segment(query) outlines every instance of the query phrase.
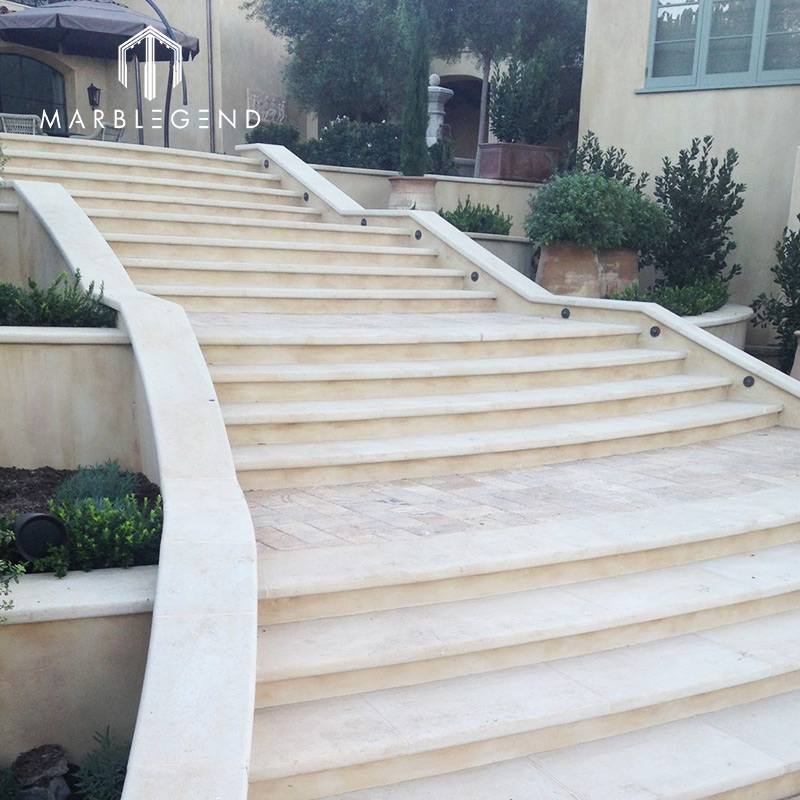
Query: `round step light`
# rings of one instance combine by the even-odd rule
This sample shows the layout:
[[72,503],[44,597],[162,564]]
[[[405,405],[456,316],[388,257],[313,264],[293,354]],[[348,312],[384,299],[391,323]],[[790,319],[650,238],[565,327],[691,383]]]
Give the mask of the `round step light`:
[[61,520],[51,515],[33,512],[23,514],[17,517],[13,530],[16,546],[21,555],[28,561],[34,561],[47,555],[51,546],[55,547],[65,544],[68,538],[66,528]]

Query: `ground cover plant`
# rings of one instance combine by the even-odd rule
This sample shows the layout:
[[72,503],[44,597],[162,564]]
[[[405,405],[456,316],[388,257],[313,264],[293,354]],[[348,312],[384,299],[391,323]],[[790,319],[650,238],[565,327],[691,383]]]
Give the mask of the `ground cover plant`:
[[499,204],[493,210],[489,205],[478,203],[472,203],[469,194],[463,204],[460,198],[455,210],[451,211],[439,210],[439,214],[458,229],[466,232],[503,235],[509,235],[512,223],[512,217],[502,213]]
[[116,311],[103,303],[103,286],[96,295],[94,282],[84,289],[80,284],[80,272],[76,270],[72,278],[63,271],[49,287],[41,288],[34,280],[29,280],[27,288],[22,288],[9,283],[0,283],[0,326],[83,327],[114,327],[116,323]]

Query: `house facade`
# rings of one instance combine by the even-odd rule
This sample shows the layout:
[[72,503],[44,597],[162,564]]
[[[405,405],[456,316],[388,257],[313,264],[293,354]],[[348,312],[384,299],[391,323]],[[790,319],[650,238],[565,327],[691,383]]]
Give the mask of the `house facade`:
[[[734,255],[744,269],[733,285],[733,300],[746,304],[773,286],[769,269],[774,264],[774,245],[784,228],[800,211],[800,0],[639,0],[623,3],[613,0],[589,0],[581,110],[581,131],[594,130],[604,148],[612,145],[626,149],[629,162],[637,169],[659,174],[663,156],[675,157],[694,137],[715,136],[715,153],[722,156],[727,148],[735,148],[740,156],[734,177],[748,185],[744,207],[735,221],[734,237],[739,245]],[[766,342],[767,333],[754,329],[752,343]]]

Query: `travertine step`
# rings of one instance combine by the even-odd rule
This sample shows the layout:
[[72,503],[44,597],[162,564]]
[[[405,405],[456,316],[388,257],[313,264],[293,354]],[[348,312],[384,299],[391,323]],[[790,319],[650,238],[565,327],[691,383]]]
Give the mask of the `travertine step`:
[[588,384],[580,387],[555,387],[513,391],[413,397],[395,397],[341,401],[312,401],[293,403],[263,403],[223,405],[223,413],[231,445],[245,444],[328,441],[531,426],[636,413],[724,400],[731,380],[693,376],[666,376],[660,378]]
[[142,177],[117,173],[66,170],[55,167],[38,169],[17,167],[12,161],[3,167],[4,179],[37,180],[59,182],[69,191],[76,189],[102,191],[106,188],[111,192],[149,196],[160,195],[173,195],[177,192],[184,192],[194,197],[205,199],[213,199],[222,204],[230,200],[238,202],[251,202],[259,200],[304,204],[303,193],[293,190],[262,186],[243,187],[235,183],[227,184],[210,181],[162,178],[155,182],[146,176]]
[[393,396],[415,396],[490,391],[509,391],[535,387],[580,385],[595,381],[602,382],[676,374],[681,368],[687,353],[680,351],[638,349],[574,352],[516,357],[499,357],[405,361],[297,364],[212,364],[209,369],[221,403],[258,402],[268,400],[287,402],[304,400],[369,398]]
[[426,605],[373,610],[365,594],[365,612],[269,625],[260,629],[257,701],[258,707],[415,684],[536,663],[639,643],[781,612],[800,606],[800,577],[791,566],[800,553],[796,523],[777,536],[789,538],[789,544],[714,559],[573,583],[569,582],[569,569],[562,570],[563,586],[555,569],[554,586]]
[[355,289],[271,288],[255,287],[233,287],[189,285],[138,285],[138,290],[177,302],[189,311],[222,311],[291,313],[310,314],[373,310],[377,313],[408,313],[423,312],[428,309],[440,312],[450,309],[454,312],[491,310],[496,297],[494,293],[469,290]]
[[111,210],[130,211],[163,214],[190,214],[205,215],[212,211],[217,219],[260,217],[266,219],[279,220],[315,219],[321,217],[321,209],[298,204],[301,200],[300,196],[293,198],[287,198],[285,204],[267,203],[268,197],[262,197],[262,202],[237,202],[229,200],[222,202],[217,199],[205,199],[182,195],[140,195],[117,192],[105,192],[87,189],[73,189],[70,193],[88,214],[92,208]]
[[512,527],[461,531],[377,544],[269,552],[259,560],[259,618],[261,625],[417,606],[505,594],[663,568],[797,541],[800,536],[800,484],[789,484],[781,487],[686,503],[658,505],[641,510],[589,515]]
[[511,468],[649,449],[706,440],[776,425],[782,407],[771,404],[726,401],[626,416],[552,424],[535,427],[335,442],[263,445],[240,445],[232,448],[235,464],[241,485],[246,489],[358,481]]
[[[298,315],[248,315],[246,328],[239,318],[231,314],[193,313],[191,319],[206,359],[211,364],[339,363],[370,362],[376,363],[428,360],[478,359],[543,355],[635,348],[639,342],[641,329],[634,325],[574,322],[493,312],[489,313],[363,314],[302,316]],[[402,273],[408,270],[388,268],[364,268],[356,274],[359,281],[364,270],[375,274],[378,282],[388,273]],[[414,270],[413,281],[427,270]],[[325,277],[340,268],[326,267]],[[447,272],[430,268],[430,274]],[[294,268],[316,271],[316,267]]]
[[[586,655],[404,687],[262,709],[256,711],[250,771],[251,797],[300,800],[459,770],[538,753],[689,717],[799,689],[800,676],[795,659],[797,646],[791,633],[800,627],[800,613],[796,610],[767,618]],[[746,594],[750,570],[741,565],[704,578],[708,585],[737,583]],[[626,599],[626,605],[648,602],[641,589]],[[383,638],[394,637],[394,631],[386,628]],[[740,556],[726,561],[747,562]]]
[[783,800],[800,792],[800,691],[793,691],[647,729],[488,766],[329,797],[326,800],[433,800],[440,798],[466,800],[509,798],[516,800],[652,800],[756,800]]
[[[468,276],[464,270],[450,269],[402,267],[376,267],[320,264],[304,265],[295,264],[226,262],[191,260],[170,260],[163,258],[124,258],[123,264],[134,281],[146,284],[188,284],[284,288],[357,289],[375,288],[394,289],[461,288]],[[226,327],[242,331],[242,327],[227,325]]]
[[352,264],[358,266],[400,265],[417,267],[434,266],[438,253],[434,248],[391,246],[373,246],[361,244],[323,243],[288,241],[247,240],[135,234],[108,233],[104,236],[122,260],[130,257],[167,258],[233,261],[262,263],[266,261],[276,263],[315,264]]
[[265,171],[261,160],[240,159],[236,164],[219,165],[213,161],[197,164],[193,164],[166,158],[162,159],[150,158],[146,162],[135,158],[129,158],[123,153],[107,154],[101,151],[88,156],[82,153],[62,152],[40,152],[13,145],[4,152],[14,170],[37,170],[53,168],[81,173],[100,173],[143,178],[147,178],[154,184],[166,180],[190,180],[207,177],[222,185],[234,185],[243,188],[261,188],[280,183],[280,178]]
[[367,227],[356,224],[334,224],[315,221],[275,220],[266,217],[262,218],[222,219],[218,216],[209,215],[109,210],[98,208],[90,208],[86,212],[102,233],[135,233],[139,235],[164,235],[168,233],[184,237],[211,239],[230,238],[242,242],[251,240],[260,241],[293,241],[327,243],[348,243],[372,246],[400,246],[413,241],[411,229],[396,227],[372,226]]

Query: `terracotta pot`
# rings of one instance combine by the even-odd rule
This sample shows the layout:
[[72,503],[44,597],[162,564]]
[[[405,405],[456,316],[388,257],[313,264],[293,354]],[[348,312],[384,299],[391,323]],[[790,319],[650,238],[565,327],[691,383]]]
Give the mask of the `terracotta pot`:
[[624,288],[635,278],[638,270],[638,262],[636,252],[631,250],[603,250],[599,251],[567,242],[542,246],[536,280],[544,288],[556,294],[600,298],[606,297],[611,290]]
[[435,194],[436,178],[429,176],[395,176],[389,178],[390,186],[390,194],[388,204],[389,209],[412,209],[424,211],[438,211]]
[[548,180],[553,174],[562,152],[559,148],[547,147],[517,143],[485,143],[480,145],[480,158],[479,177],[492,179],[538,183]]

